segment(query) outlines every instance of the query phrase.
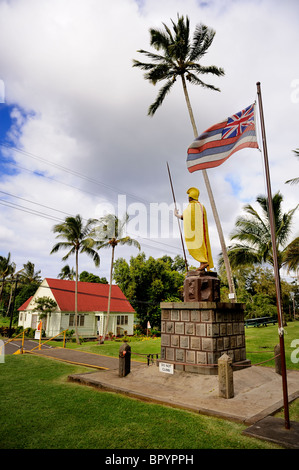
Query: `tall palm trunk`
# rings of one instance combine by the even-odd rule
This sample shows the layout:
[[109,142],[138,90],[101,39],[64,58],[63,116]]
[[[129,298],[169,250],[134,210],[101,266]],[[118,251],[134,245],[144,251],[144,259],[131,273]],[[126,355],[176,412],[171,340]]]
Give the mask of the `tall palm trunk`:
[[10,313],[10,308],[12,299],[13,289],[13,282],[11,281],[10,295],[6,314],[8,317]]
[[[224,238],[222,229],[218,213],[213,195],[208,176],[206,170],[202,170],[203,175],[209,198],[212,210],[218,233],[222,250],[224,263],[225,265],[229,287],[230,294],[234,294],[233,302],[237,301],[236,296],[235,288],[233,280],[231,268],[228,256]],[[185,79],[184,75],[181,75],[182,82],[185,98],[187,105],[191,122],[193,129],[195,139],[198,137],[198,133],[190,101]]]
[[76,267],[75,286],[75,332],[76,340],[77,344],[81,344],[80,343],[78,332],[78,248],[76,248],[75,256],[76,260]]
[[108,300],[107,313],[105,329],[104,334],[104,341],[108,332],[108,327],[110,316],[111,295],[112,289],[113,268],[114,260],[114,253],[116,244],[112,242],[111,244],[112,248],[111,266],[110,269],[110,280],[109,289]]

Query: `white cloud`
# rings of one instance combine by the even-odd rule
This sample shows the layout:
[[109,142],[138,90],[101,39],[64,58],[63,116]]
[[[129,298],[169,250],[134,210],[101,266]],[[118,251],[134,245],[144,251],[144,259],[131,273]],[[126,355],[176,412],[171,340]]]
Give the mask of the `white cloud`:
[[[294,207],[298,200],[298,187],[283,184],[288,179],[298,175],[298,161],[291,151],[299,146],[297,129],[299,105],[292,97],[294,80],[299,79],[298,62],[294,45],[298,43],[298,2],[289,0],[284,2],[265,0],[200,2],[193,0],[146,0],[142,1],[116,0],[109,2],[102,0],[15,0],[0,2],[0,68],[5,87],[7,104],[15,104],[15,126],[11,131],[17,145],[27,153],[13,152],[19,170],[16,175],[2,176],[0,190],[73,214],[81,213],[85,218],[94,216],[98,204],[105,201],[116,203],[118,194],[127,194],[128,203],[143,201],[172,203],[172,198],[166,168],[166,160],[170,163],[178,203],[185,203],[187,187],[200,186],[202,200],[207,207],[214,259],[221,249],[201,173],[188,174],[185,163],[186,150],[194,137],[179,80],[154,118],[147,117],[147,110],[159,91],[143,79],[142,73],[132,67],[132,58],[138,58],[138,48],[150,49],[148,29],[176,19],[177,13],[189,15],[192,29],[201,21],[216,30],[215,40],[204,60],[205,64],[214,64],[225,69],[226,75],[222,78],[205,78],[209,82],[220,87],[223,92],[217,93],[194,87],[189,90],[199,133],[256,100],[256,81],[261,80],[273,193],[279,190],[284,194],[284,210]],[[261,154],[252,148],[235,155],[219,168],[208,172],[226,240],[245,202],[253,202],[258,194],[266,192]],[[4,251],[10,251],[20,265],[32,259],[44,275],[57,275],[62,265],[59,255],[48,256],[55,240],[51,230],[54,222],[0,205],[7,240],[2,245]],[[143,250],[158,257],[166,251],[165,245],[144,240]],[[108,276],[110,260],[109,250],[103,252],[100,274]],[[135,255],[136,249],[118,249],[117,257]],[[91,261],[82,256],[82,267],[95,271]],[[178,247],[177,252],[181,253],[180,240],[170,240],[170,244]],[[44,172],[45,178],[35,175],[32,171]],[[54,213],[36,206],[36,210]],[[42,158],[50,161],[52,165],[46,165]],[[63,172],[59,165],[70,170]],[[175,255],[175,249],[171,248],[170,254]],[[157,249],[150,250],[151,243]]]

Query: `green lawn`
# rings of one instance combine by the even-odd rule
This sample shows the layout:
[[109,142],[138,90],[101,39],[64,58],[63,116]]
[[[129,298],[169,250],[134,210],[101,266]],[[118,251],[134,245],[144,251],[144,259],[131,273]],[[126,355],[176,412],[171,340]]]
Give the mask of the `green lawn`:
[[[0,363],[0,388],[1,392],[0,411],[0,448],[5,449],[173,449],[237,449],[276,448],[272,444],[246,437],[241,434],[246,427],[240,424],[152,404],[148,404],[115,394],[97,391],[91,388],[67,382],[67,375],[91,370],[85,368],[27,355],[21,356],[5,356],[5,363]],[[246,328],[246,339],[247,357],[255,364],[263,362],[274,355],[273,348],[279,342],[277,326],[271,326],[256,328]],[[66,346],[100,354],[117,356],[121,343],[108,341],[103,345],[99,345],[95,342],[86,342],[79,346],[69,342]],[[299,339],[299,321],[286,326],[285,343],[287,368],[299,370],[299,363],[295,364],[291,361],[291,342],[295,339]],[[160,352],[160,338],[141,341],[137,340],[130,343],[133,353],[146,354],[155,354]],[[299,399],[290,405],[290,420],[299,421]],[[274,367],[274,360],[262,365]],[[138,360],[143,358],[133,354],[133,359]],[[281,412],[278,416],[284,417]]]
[[[257,364],[267,360],[274,356],[274,345],[279,344],[278,325],[269,325],[266,327],[251,327],[245,328],[246,340],[246,346],[247,358],[251,360],[252,364]],[[285,328],[284,341],[285,347],[286,365],[287,369],[299,370],[299,363],[293,363],[291,359],[291,355],[294,350],[291,346],[292,341],[296,339],[299,341],[299,321],[294,322],[289,322]],[[274,360],[262,364],[266,366],[274,367]],[[296,356],[299,357],[299,352]]]
[[270,443],[243,436],[241,431],[246,428],[241,424],[153,404],[148,404],[116,394],[104,392],[72,383],[67,382],[67,375],[90,369],[53,361],[45,358],[23,355],[5,357],[5,363],[0,364],[0,384],[2,400],[0,402],[0,448],[5,449],[270,449],[278,447]]
[[[279,343],[278,329],[277,325],[269,325],[266,327],[251,327],[245,328],[247,358],[251,360],[252,364],[258,364],[274,357],[274,346]],[[70,342],[67,343],[67,348],[72,348],[88,352],[111,356],[118,357],[119,348],[122,343],[108,340],[100,346],[97,341],[89,342],[84,342],[80,345]],[[132,359],[139,361],[146,361],[146,356],[138,356],[138,354],[160,354],[161,343],[159,338],[150,339],[144,338],[142,340],[133,338],[130,343],[132,354]],[[284,336],[286,359],[286,364],[288,369],[299,370],[299,363],[295,364],[291,361],[291,354],[294,350],[291,346],[292,341],[299,338],[299,321],[294,322],[290,322],[285,329],[286,332]],[[274,360],[262,364],[266,366],[274,367]],[[55,346],[63,344],[54,341],[48,344]]]

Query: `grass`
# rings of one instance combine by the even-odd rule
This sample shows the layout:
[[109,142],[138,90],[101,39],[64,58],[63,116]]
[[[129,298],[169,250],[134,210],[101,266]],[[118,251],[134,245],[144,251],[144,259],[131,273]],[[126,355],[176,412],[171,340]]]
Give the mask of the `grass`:
[[[245,328],[247,358],[251,360],[252,364],[257,364],[265,361],[274,356],[274,346],[279,343],[278,329],[277,325],[269,325],[266,327],[251,327]],[[284,339],[285,349],[286,365],[287,369],[299,370],[299,363],[292,362],[291,356],[295,349],[291,347],[292,340],[297,339],[299,343],[299,321],[294,322],[289,322],[285,329]],[[274,367],[274,360],[262,364],[265,366]]]
[[5,449],[268,449],[279,448],[276,445],[241,435],[245,427],[241,424],[170,408],[155,404],[149,404],[119,395],[105,392],[67,382],[67,376],[72,373],[79,373],[88,369],[37,357],[24,355],[25,356],[6,356],[4,364],[0,364],[0,385],[3,398],[0,402],[0,448]]
[[[262,362],[264,366],[274,367],[274,360],[263,362],[273,358],[275,345],[279,343],[278,329],[277,325],[269,325],[266,327],[253,327],[245,328],[247,359],[251,360],[252,364],[258,364]],[[132,352],[132,359],[145,362],[147,354],[160,354],[161,343],[159,338],[145,338],[141,340],[138,338],[132,338],[130,344]],[[83,351],[110,356],[118,357],[119,348],[122,343],[108,340],[100,346],[97,341],[84,342],[80,345],[70,342],[68,342],[66,347]],[[292,362],[291,355],[294,350],[291,346],[292,341],[299,338],[299,321],[294,322],[289,322],[285,330],[286,332],[284,337],[286,361],[287,369],[299,370],[299,363],[296,364]],[[63,343],[54,341],[47,343],[54,346],[61,345]],[[144,356],[137,356],[142,353]]]
[[[149,354],[160,354],[161,344],[160,338],[145,338],[139,339],[141,338],[132,338],[129,344],[131,347],[132,355],[132,359],[138,361],[143,362],[147,362],[146,356]],[[67,342],[66,347],[72,349],[74,349],[86,352],[98,354],[115,357],[118,357],[119,353],[119,349],[122,344],[122,342],[106,340],[104,344],[99,344],[98,341],[93,341],[83,342],[80,346],[72,342]],[[53,342],[55,341],[47,343],[51,345],[57,346],[57,342]]]
[[[115,394],[100,391],[67,382],[67,375],[91,370],[85,368],[37,357],[25,356],[6,356],[4,365],[0,363],[0,386],[2,399],[0,403],[0,448],[5,449],[265,449],[278,448],[275,445],[247,437],[241,434],[246,427],[241,424],[169,408],[159,405],[145,403]],[[265,361],[273,356],[274,345],[278,343],[277,326],[270,325],[266,327],[254,328],[246,328],[246,341],[247,357],[255,364]],[[68,343],[67,347],[116,357],[121,343],[108,341],[103,345],[99,345],[95,342],[86,342],[79,346],[74,343]],[[285,344],[287,369],[299,370],[299,364],[291,361],[291,354],[295,349],[290,347],[292,341],[299,338],[299,322],[292,322],[286,327]],[[160,338],[135,341],[130,342],[133,353],[146,354],[155,354],[160,352]],[[299,422],[299,399],[290,405],[290,420]],[[273,368],[274,360],[263,365]],[[136,360],[140,360],[142,356],[132,356]],[[283,411],[276,416],[283,417]]]

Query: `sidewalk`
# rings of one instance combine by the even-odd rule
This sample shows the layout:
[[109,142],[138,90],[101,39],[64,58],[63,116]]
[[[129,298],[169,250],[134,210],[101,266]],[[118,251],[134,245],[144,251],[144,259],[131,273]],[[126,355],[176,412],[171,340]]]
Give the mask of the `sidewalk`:
[[[156,365],[148,365],[131,360],[131,372],[125,377],[119,377],[118,368],[118,358],[115,358],[60,348],[50,348],[42,351],[34,351],[34,353],[42,356],[82,365],[96,369],[90,372],[70,375],[68,380],[82,384],[97,387],[101,390],[110,391],[146,401],[184,409],[203,414],[243,423],[250,426],[245,430],[244,434],[274,442],[284,447],[299,448],[299,422],[291,422],[291,430],[285,430],[284,421],[271,416],[283,407],[282,377],[275,373],[274,369],[268,367],[254,366],[234,372],[234,397],[230,399],[219,398],[218,389],[218,375],[203,375],[174,371],[174,375],[161,372]],[[287,376],[289,403],[299,397],[299,371],[289,370]]]
[[[103,390],[119,393],[146,401],[158,403],[208,415],[253,425],[243,432],[250,436],[272,441],[284,447],[299,448],[299,423],[291,422],[291,430],[285,430],[284,421],[268,416],[280,410],[283,405],[281,377],[272,369],[265,367],[252,367],[234,372],[234,398],[226,399],[218,397],[218,376],[210,376],[194,374],[183,372],[176,372],[172,375],[160,372],[157,366],[142,365],[132,370],[126,377],[120,378],[117,370],[110,370],[71,375],[68,380],[96,387]],[[299,397],[299,371],[287,371],[289,402]]]

